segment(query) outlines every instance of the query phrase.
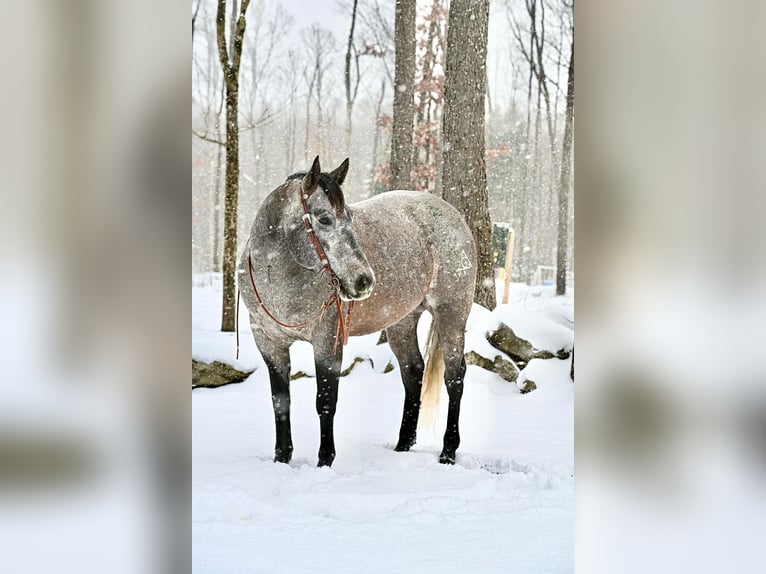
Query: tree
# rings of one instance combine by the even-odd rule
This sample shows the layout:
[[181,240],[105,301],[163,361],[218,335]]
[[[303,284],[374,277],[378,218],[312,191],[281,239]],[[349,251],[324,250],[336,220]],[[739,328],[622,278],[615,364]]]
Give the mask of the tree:
[[351,147],[352,121],[352,114],[354,102],[356,98],[359,81],[359,55],[357,52],[355,57],[356,67],[356,82],[352,93],[351,72],[352,51],[356,52],[354,45],[354,36],[356,21],[358,0],[353,0],[350,28],[345,59],[344,79],[345,83],[346,107],[346,138],[345,143],[346,153],[350,153]]
[[283,109],[288,108],[294,99],[295,82],[286,81],[278,99],[269,98],[270,79],[278,74],[278,66],[283,56],[282,46],[291,29],[293,19],[281,4],[270,4],[261,0],[250,6],[251,25],[246,32],[245,41],[248,45],[243,63],[240,82],[244,86],[239,103],[240,115],[240,135],[246,130],[250,132],[251,148],[247,157],[251,164],[245,168],[251,174],[254,188],[260,189],[267,177],[264,149],[266,145],[264,134],[265,129]]
[[569,59],[566,105],[565,126],[561,165],[561,174],[558,201],[557,257],[556,290],[556,295],[564,295],[566,290],[567,249],[569,207],[569,190],[571,155],[573,135],[574,93],[574,39],[572,39]]
[[219,59],[224,79],[226,107],[226,162],[224,216],[223,287],[223,298],[221,331],[235,331],[236,313],[236,285],[235,278],[237,251],[237,215],[239,188],[239,139],[238,120],[239,74],[243,39],[246,26],[245,16],[250,0],[242,0],[238,18],[235,5],[231,13],[232,31],[229,37],[231,56],[228,51],[225,31],[226,15],[226,0],[219,0],[216,18],[216,28]]
[[415,67],[416,0],[397,0],[395,10],[395,65],[393,115],[393,130],[391,144],[390,189],[412,189],[411,177],[413,150],[414,89]]
[[222,158],[225,147],[221,118],[225,101],[225,87],[222,81],[214,30],[210,37],[208,33],[215,25],[213,20],[208,20],[206,6],[199,2],[193,16],[193,27],[201,29],[202,41],[193,47],[192,59],[193,69],[192,81],[193,89],[193,100],[201,114],[197,119],[205,130],[192,128],[192,135],[208,144],[212,144],[214,151],[214,159],[209,160],[213,167],[209,170],[208,195],[207,201],[209,252],[210,259],[208,270],[221,271],[221,252],[223,201],[223,189]]
[[485,134],[486,61],[489,12],[489,0],[452,0],[448,20],[443,119],[443,155],[442,196],[463,214],[473,234],[478,251],[475,302],[489,309],[495,309],[496,300],[485,160]]
[[444,47],[446,39],[447,9],[445,0],[432,0],[430,11],[424,17],[422,23],[418,26],[416,58],[420,74],[415,86],[416,99],[413,150],[412,184],[414,189],[423,191],[436,192],[438,174],[441,112],[444,92]]
[[331,67],[331,59],[335,46],[335,38],[330,31],[313,23],[310,28],[303,32],[304,47],[306,51],[307,66],[304,72],[304,78],[308,87],[306,107],[306,129],[304,145],[304,161],[308,163],[308,159],[312,153],[309,141],[310,129],[310,107],[312,96],[316,105],[317,117],[317,141],[316,148],[322,157],[326,156],[329,144],[326,135],[327,125],[325,121],[323,103],[327,98],[328,94],[322,89],[326,74]]

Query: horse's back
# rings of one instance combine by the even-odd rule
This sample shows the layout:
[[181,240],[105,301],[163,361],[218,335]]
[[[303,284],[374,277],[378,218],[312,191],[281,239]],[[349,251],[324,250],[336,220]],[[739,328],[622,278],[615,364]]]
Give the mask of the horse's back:
[[409,191],[390,191],[351,206],[355,230],[359,241],[376,276],[376,285],[369,299],[358,302],[352,326],[352,334],[361,334],[382,329],[400,320],[421,305],[431,307],[448,306],[457,314],[467,316],[473,296],[476,267],[476,251],[472,235],[462,216],[452,205],[429,193]]

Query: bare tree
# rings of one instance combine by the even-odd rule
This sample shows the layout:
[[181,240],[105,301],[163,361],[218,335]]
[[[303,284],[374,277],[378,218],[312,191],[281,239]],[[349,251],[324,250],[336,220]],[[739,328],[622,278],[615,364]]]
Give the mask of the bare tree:
[[209,20],[205,4],[200,1],[196,6],[193,16],[193,27],[202,33],[193,45],[192,62],[192,80],[194,105],[201,115],[195,115],[196,124],[202,124],[203,129],[192,128],[192,134],[207,144],[213,144],[214,159],[210,159],[210,164],[207,203],[210,270],[221,271],[221,251],[220,247],[222,230],[222,156],[225,145],[221,131],[223,127],[220,121],[225,100],[225,87],[221,79],[221,70],[218,61],[214,20]]
[[317,138],[319,155],[324,157],[326,149],[325,124],[323,102],[328,95],[323,91],[324,76],[332,64],[331,58],[335,45],[335,38],[330,31],[314,23],[304,34],[304,45],[308,55],[308,65],[305,73],[306,81],[309,87],[307,96],[306,121],[306,136],[304,149],[305,161],[308,161],[309,155],[315,154],[309,150],[310,116],[310,104],[313,93],[317,114],[316,122],[317,126]]
[[240,115],[240,133],[247,129],[250,133],[251,150],[250,157],[252,164],[249,170],[251,174],[254,187],[260,188],[264,178],[267,164],[264,160],[264,126],[273,121],[274,116],[290,106],[294,97],[295,86],[287,83],[275,106],[268,98],[269,79],[276,75],[276,69],[281,57],[280,48],[292,25],[293,19],[281,4],[269,4],[261,0],[250,6],[251,24],[245,36],[248,47],[241,74],[249,89],[243,91],[240,103],[240,110],[245,110]]
[[377,160],[380,137],[381,125],[381,110],[383,101],[385,94],[386,82],[382,79],[379,96],[376,103],[375,112],[375,125],[372,148],[370,182],[371,186],[374,186],[375,174],[377,166]]
[[202,0],[197,0],[196,6],[193,13],[192,18],[192,45],[194,44],[195,26],[199,11],[202,4]]
[[[518,22],[510,5],[506,16],[514,37],[529,67],[527,82],[527,98],[525,136],[524,143],[524,153],[522,167],[522,181],[519,187],[520,193],[520,227],[519,240],[521,248],[517,250],[517,259],[522,277],[526,278],[530,272],[527,253],[530,241],[529,208],[532,191],[530,168],[532,164],[530,150],[532,143],[530,131],[531,127],[532,96],[533,80],[535,76],[534,48],[534,41],[530,33],[528,49],[524,44],[525,40]],[[536,9],[536,0],[524,0],[528,11],[534,14]]]
[[414,189],[425,191],[436,192],[438,180],[440,131],[440,124],[444,90],[444,51],[448,12],[445,0],[432,0],[429,12],[425,15],[422,23],[418,25],[416,52],[417,67],[420,73],[415,85],[416,96],[413,153],[412,185]]
[[[346,138],[345,143],[346,153],[350,153],[351,145],[352,123],[352,113],[360,78],[359,73],[359,55],[356,51],[354,45],[354,36],[357,14],[358,0],[353,0],[350,29],[349,33],[345,58],[345,65],[344,74],[346,101]],[[356,82],[352,93],[351,71],[352,51],[355,51],[356,75]]]
[[300,68],[302,63],[294,50],[290,50],[283,62],[279,74],[282,84],[288,87],[287,105],[289,109],[289,114],[287,120],[287,130],[285,140],[285,165],[284,169],[285,173],[290,173],[294,168],[296,164],[296,142],[297,120],[298,115],[297,106],[297,95],[299,86],[303,80],[303,76],[305,72],[305,63],[303,64],[304,68]]
[[395,17],[395,67],[393,113],[393,131],[391,145],[390,183],[391,189],[411,189],[412,185],[411,179],[413,148],[414,92],[415,64],[416,0],[396,0]]
[[239,16],[232,10],[232,32],[229,39],[231,52],[231,57],[228,52],[225,32],[226,14],[226,0],[218,0],[218,8],[216,18],[216,28],[219,59],[224,78],[226,107],[226,162],[224,224],[223,277],[222,331],[234,331],[236,316],[236,284],[235,279],[237,248],[237,212],[239,189],[239,128],[238,121],[239,75],[243,41],[246,25],[245,16],[250,0],[242,0]]
[[394,71],[393,73],[395,51],[394,46],[394,29],[391,25],[394,19],[388,13],[390,4],[386,1],[386,6],[382,9],[378,0],[369,1],[360,6],[358,16],[361,30],[360,30],[364,43],[364,52],[376,56],[381,60],[384,73],[390,84],[394,86]]
[[569,207],[569,189],[571,156],[573,136],[574,94],[574,40],[572,38],[568,71],[565,125],[561,163],[561,174],[558,201],[557,255],[556,295],[564,295],[566,290],[567,250]]
[[476,289],[474,301],[489,309],[495,309],[496,300],[485,160],[485,133],[486,62],[489,12],[489,0],[452,0],[448,20],[443,121],[443,162],[442,195],[463,214],[474,236],[478,252]]
[[[519,193],[520,245],[518,260],[523,277],[529,277],[535,264],[549,265],[556,241],[557,201],[561,163],[559,142],[560,134],[557,126],[559,94],[560,89],[558,80],[563,62],[562,47],[568,43],[565,22],[571,16],[572,4],[564,0],[507,0],[507,16],[515,47],[515,51],[528,66],[526,141],[522,164],[523,173]],[[550,65],[554,66],[555,74],[549,75]],[[519,15],[513,10],[520,5],[522,8]],[[558,19],[558,35],[555,27]]]

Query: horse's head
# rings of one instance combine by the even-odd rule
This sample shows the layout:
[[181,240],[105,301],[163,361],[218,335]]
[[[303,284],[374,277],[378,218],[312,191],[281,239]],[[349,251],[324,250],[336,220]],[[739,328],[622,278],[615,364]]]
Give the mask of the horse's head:
[[361,300],[370,296],[375,282],[375,276],[356,238],[351,211],[345,204],[345,200],[341,187],[349,167],[348,159],[344,160],[338,168],[329,173],[322,173],[318,155],[308,172],[300,172],[288,177],[288,184],[295,181],[295,203],[298,207],[299,220],[290,222],[287,229],[287,239],[294,260],[304,268],[320,271],[323,265],[300,219],[304,216],[300,201],[300,193],[305,194],[309,220],[314,233],[324,252],[331,268],[339,280],[341,297],[346,300]]

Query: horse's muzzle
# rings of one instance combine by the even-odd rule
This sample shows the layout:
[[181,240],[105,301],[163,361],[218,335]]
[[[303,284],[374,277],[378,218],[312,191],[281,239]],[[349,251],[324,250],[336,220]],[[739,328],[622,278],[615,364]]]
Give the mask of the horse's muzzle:
[[348,285],[341,289],[341,298],[348,301],[355,300],[362,300],[367,298],[371,295],[375,282],[375,276],[371,273],[363,273],[354,281],[353,286]]

